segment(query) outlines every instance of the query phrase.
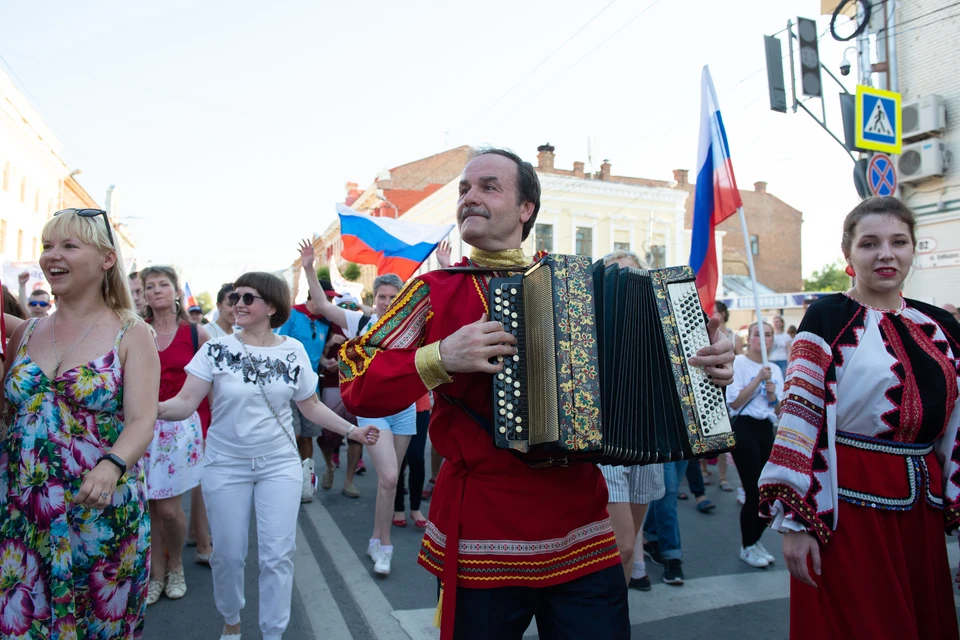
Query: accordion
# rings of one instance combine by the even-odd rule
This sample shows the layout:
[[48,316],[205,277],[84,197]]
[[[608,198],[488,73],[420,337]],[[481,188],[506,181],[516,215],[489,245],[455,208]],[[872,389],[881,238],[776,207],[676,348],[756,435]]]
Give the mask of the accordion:
[[649,271],[591,262],[584,256],[549,255],[522,274],[492,279],[489,289],[490,319],[501,322],[517,339],[518,355],[506,358],[503,370],[493,377],[493,435],[496,447],[513,450],[533,466],[548,466],[578,461],[627,465],[652,463],[715,456],[736,446],[722,390],[701,369],[687,364],[687,360],[710,343],[691,268],[677,267]]

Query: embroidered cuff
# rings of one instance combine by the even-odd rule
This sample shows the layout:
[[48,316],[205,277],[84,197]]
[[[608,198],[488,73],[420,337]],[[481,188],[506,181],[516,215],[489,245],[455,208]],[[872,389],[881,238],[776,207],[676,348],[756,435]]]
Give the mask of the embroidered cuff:
[[417,349],[415,357],[415,362],[416,368],[423,382],[428,390],[432,390],[443,384],[452,383],[452,379],[444,367],[440,355],[440,340],[429,345]]

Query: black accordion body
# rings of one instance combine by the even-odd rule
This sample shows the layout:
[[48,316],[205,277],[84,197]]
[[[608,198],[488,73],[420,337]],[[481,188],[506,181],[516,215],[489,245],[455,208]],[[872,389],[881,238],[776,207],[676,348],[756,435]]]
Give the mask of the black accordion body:
[[699,368],[689,366],[686,361],[709,342],[692,270],[684,266],[650,271],[592,263],[584,256],[549,255],[522,274],[491,280],[489,291],[490,316],[518,338],[518,355],[506,359],[503,371],[493,377],[493,436],[497,447],[513,450],[531,464],[553,465],[579,461],[631,465],[715,456],[736,446],[722,390]]

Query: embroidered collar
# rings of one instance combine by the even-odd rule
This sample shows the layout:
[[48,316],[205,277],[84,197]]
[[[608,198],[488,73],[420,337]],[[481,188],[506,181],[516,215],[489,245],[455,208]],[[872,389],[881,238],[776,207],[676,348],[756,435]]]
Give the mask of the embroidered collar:
[[906,301],[901,295],[900,300],[900,306],[896,309],[887,309],[877,308],[864,303],[853,296],[848,292],[842,292],[844,296],[855,302],[864,308],[883,313],[891,313],[895,315],[900,315],[906,308]]
[[530,264],[531,260],[524,255],[522,249],[512,249],[496,251],[487,251],[476,248],[472,248],[470,260],[478,266],[496,268],[519,267],[524,267]]

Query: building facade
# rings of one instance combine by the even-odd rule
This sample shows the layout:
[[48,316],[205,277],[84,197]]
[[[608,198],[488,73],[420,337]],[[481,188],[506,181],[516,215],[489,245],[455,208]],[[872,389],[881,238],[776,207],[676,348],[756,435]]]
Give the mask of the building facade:
[[[960,161],[960,136],[956,131],[957,116],[960,112],[960,77],[949,62],[960,38],[960,21],[945,11],[943,3],[938,0],[913,0],[896,4],[897,20],[896,39],[898,84],[904,106],[917,99],[941,96],[946,112],[946,129],[916,141],[935,149],[935,153],[946,155],[947,167],[942,176],[904,183],[904,173],[900,170],[901,198],[917,213],[917,253],[913,271],[903,287],[906,295],[939,305],[960,303],[960,171],[957,166]],[[904,154],[912,147],[914,140],[905,140]]]

